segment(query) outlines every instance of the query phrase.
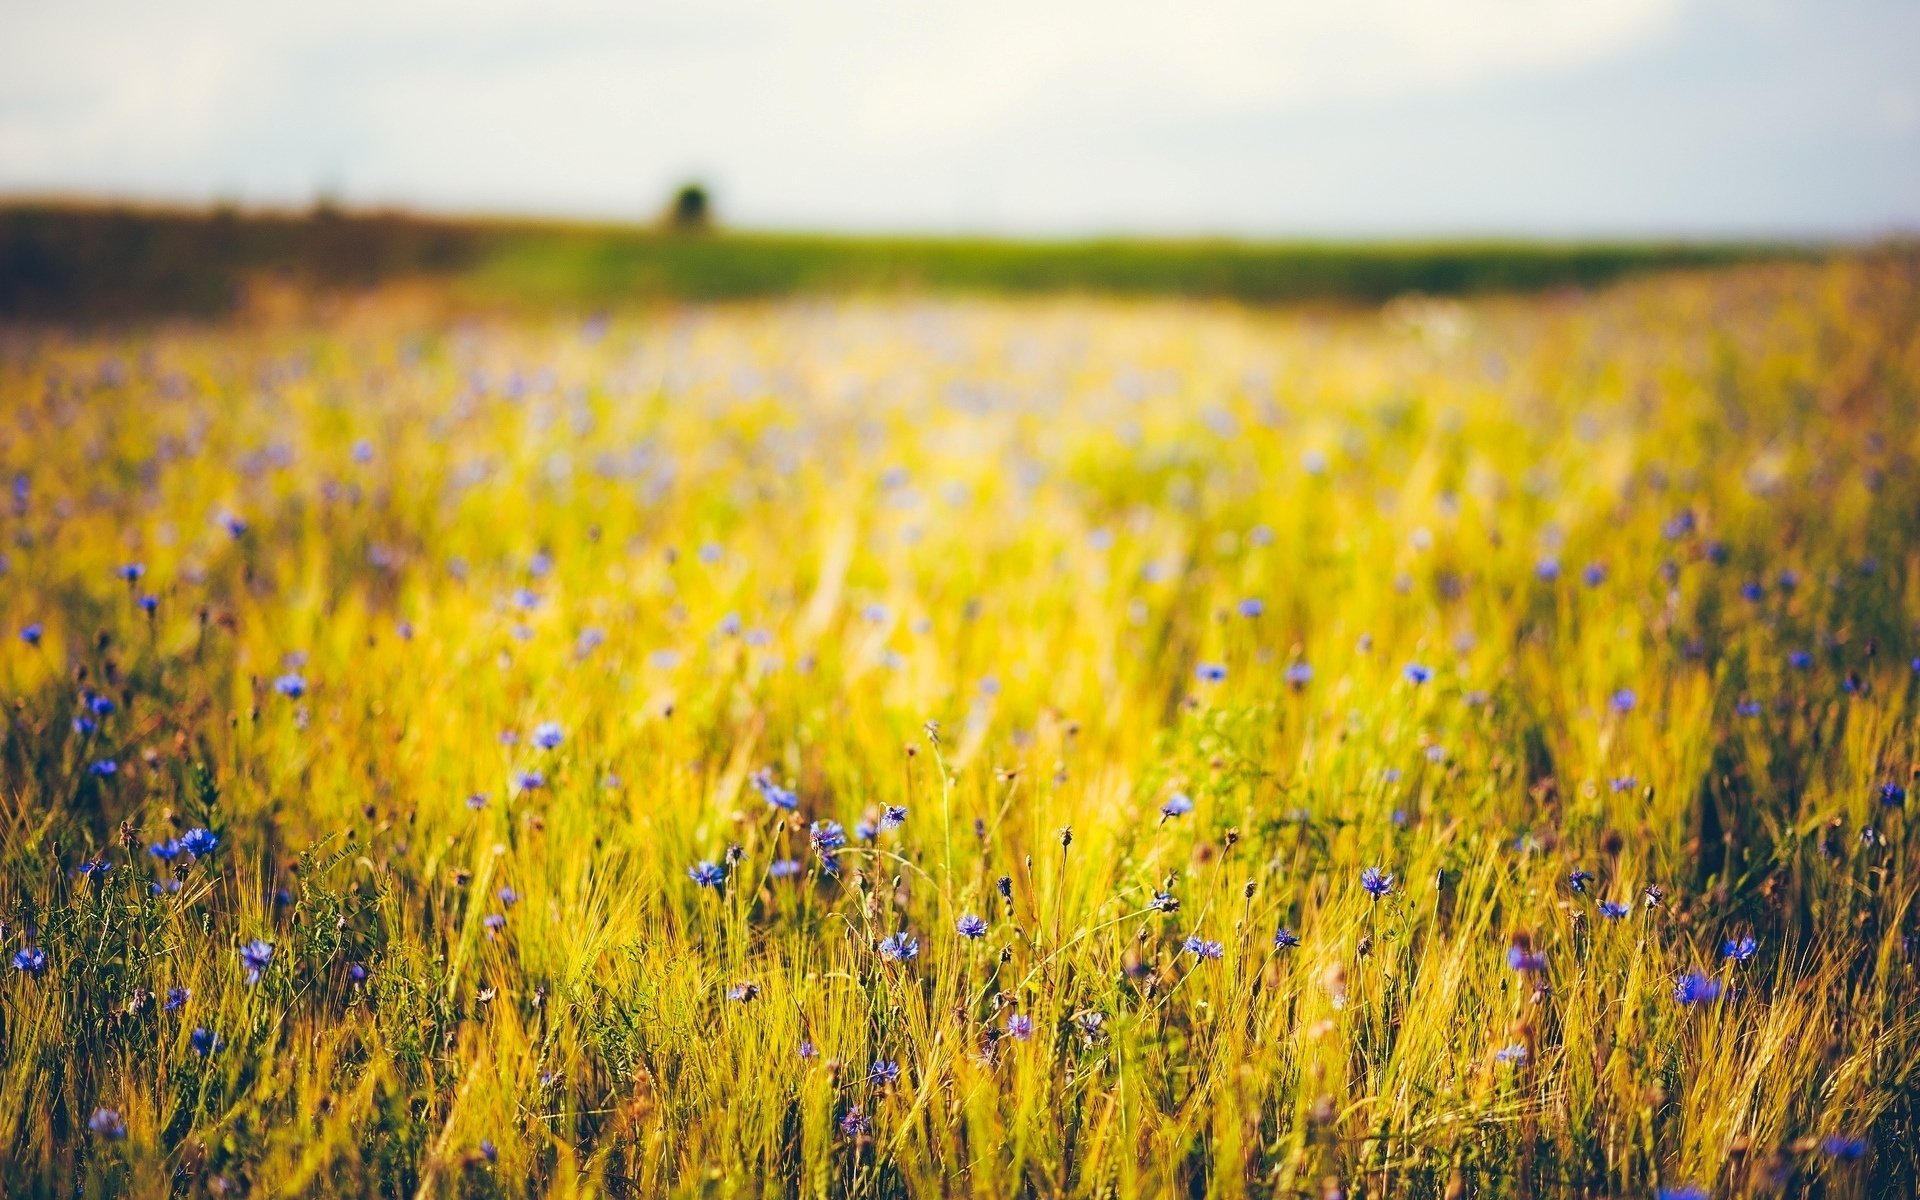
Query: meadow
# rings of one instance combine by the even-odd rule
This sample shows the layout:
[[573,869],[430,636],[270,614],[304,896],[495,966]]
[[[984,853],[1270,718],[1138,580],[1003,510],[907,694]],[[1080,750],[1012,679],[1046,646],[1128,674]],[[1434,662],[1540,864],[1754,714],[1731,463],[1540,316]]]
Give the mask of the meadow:
[[813,295],[720,304],[470,307],[430,283],[116,330],[19,323],[1,332],[0,575],[0,1171],[10,1195],[1745,1197],[1911,1195],[1920,1176],[1920,984],[1915,977],[1920,842],[1905,823],[1920,750],[1920,258],[1893,252],[1658,274],[1582,291],[1272,309],[1188,297]]

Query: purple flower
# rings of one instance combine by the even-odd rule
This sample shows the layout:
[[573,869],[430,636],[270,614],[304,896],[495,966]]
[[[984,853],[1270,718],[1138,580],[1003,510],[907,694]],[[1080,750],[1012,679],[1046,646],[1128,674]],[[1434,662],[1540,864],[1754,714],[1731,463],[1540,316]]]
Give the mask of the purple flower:
[[1313,674],[1313,668],[1305,662],[1294,662],[1287,666],[1283,675],[1284,681],[1289,685],[1295,688],[1301,688],[1311,681]]
[[855,1138],[863,1136],[871,1130],[871,1119],[857,1105],[850,1108],[840,1120],[839,1127],[843,1135]]
[[219,843],[218,836],[205,827],[198,827],[185,832],[178,841],[179,848],[197,858],[211,855]]
[[88,1126],[92,1132],[108,1140],[120,1140],[126,1138],[127,1132],[125,1124],[118,1111],[101,1107],[96,1109],[89,1119]]
[[786,811],[793,811],[797,806],[797,794],[775,783],[769,770],[762,769],[749,776],[749,782],[760,794],[765,802],[771,807]]
[[1522,1064],[1527,1061],[1528,1054],[1525,1046],[1521,1044],[1513,1044],[1496,1051],[1494,1055],[1495,1060],[1503,1064],[1513,1065]]
[[1583,569],[1582,576],[1583,582],[1589,587],[1596,587],[1605,581],[1607,574],[1607,569],[1603,563],[1594,562],[1589,564]]
[[29,646],[37,646],[41,644],[45,628],[39,623],[31,623],[22,627],[19,631],[19,638]]
[[814,847],[824,853],[837,850],[845,846],[846,840],[844,829],[839,823],[831,820],[815,821],[810,828],[810,838]]
[[989,928],[987,920],[971,913],[962,916],[956,923],[956,931],[962,936],[969,939],[978,939],[984,937]]
[[307,684],[303,677],[296,673],[288,673],[280,676],[275,680],[273,686],[275,691],[281,695],[290,698],[297,699],[303,696],[307,689]]
[[1416,686],[1424,684],[1432,678],[1432,672],[1430,668],[1417,663],[1409,663],[1403,669],[1403,675],[1406,680]]
[[210,1056],[219,1050],[224,1044],[217,1034],[206,1028],[202,1027],[192,1030],[189,1039],[191,1050],[203,1057]]
[[1170,819],[1191,813],[1194,806],[1192,801],[1185,793],[1174,793],[1159,807],[1163,819]]
[[1597,904],[1597,909],[1601,916],[1610,920],[1618,920],[1627,916],[1629,912],[1629,906],[1623,903],[1607,900],[1602,900]]
[[804,867],[798,859],[784,858],[773,861],[769,867],[769,876],[776,879],[785,879],[795,877],[802,873]]
[[699,886],[717,889],[725,878],[725,870],[713,862],[703,860],[695,866],[688,869],[689,878]]
[[274,952],[273,944],[260,939],[254,939],[241,947],[240,956],[246,975],[246,982],[250,985],[257,984],[270,963]]
[[889,1060],[876,1060],[871,1064],[867,1078],[869,1082],[885,1085],[891,1085],[897,1082],[900,1076],[900,1068],[897,1062]]
[[1023,1041],[1028,1040],[1033,1036],[1034,1024],[1031,1018],[1024,1014],[1015,1013],[1009,1016],[1006,1025],[1006,1031],[1008,1035],[1016,1040]]
[[1683,1005],[1694,1005],[1710,1003],[1718,999],[1724,989],[1718,981],[1699,971],[1690,971],[1680,976],[1673,993],[1676,1001]]
[[1546,954],[1534,950],[1526,943],[1517,941],[1509,947],[1507,958],[1510,968],[1522,974],[1535,974],[1545,971],[1547,964]]
[[1752,959],[1757,952],[1757,940],[1751,936],[1744,936],[1738,939],[1727,940],[1723,946],[1723,953],[1725,957],[1738,963],[1744,963]]
[[557,749],[564,741],[564,734],[559,724],[555,722],[549,721],[540,724],[534,729],[531,740],[536,747],[545,750]]
[[877,947],[878,952],[882,957],[891,961],[904,962],[915,958],[919,952],[919,942],[903,930],[890,935],[880,940]]
[[175,1011],[184,1005],[191,996],[191,990],[182,986],[172,986],[168,990],[164,1005],[165,1011]]
[[726,993],[728,1000],[744,1003],[749,1002],[757,998],[761,992],[758,984],[748,981],[733,984]]
[[1197,935],[1189,935],[1183,943],[1182,948],[1185,952],[1193,954],[1204,961],[1217,961],[1223,957],[1224,949],[1222,943],[1201,938]]
[[1274,936],[1273,945],[1277,948],[1283,949],[1296,947],[1300,945],[1300,938],[1290,927],[1281,927]]
[[1831,1134],[1821,1140],[1821,1149],[1824,1154],[1839,1161],[1856,1161],[1864,1156],[1868,1148],[1866,1137],[1853,1135]]
[[1907,790],[1897,783],[1889,781],[1880,785],[1877,794],[1880,804],[1890,807],[1897,807],[1903,804],[1907,796]]
[[1394,876],[1376,867],[1368,867],[1361,874],[1361,884],[1363,889],[1377,899],[1390,894],[1394,886]]
[[118,765],[116,761],[111,759],[100,759],[91,763],[88,769],[94,776],[102,778],[112,778],[118,773]]
[[1583,869],[1576,869],[1568,875],[1568,884],[1575,893],[1584,893],[1588,884],[1592,883],[1595,878],[1592,873]]
[[883,830],[890,830],[897,829],[905,823],[908,811],[905,806],[889,805],[884,810],[879,826]]
[[1262,615],[1264,611],[1264,605],[1262,601],[1256,598],[1247,598],[1239,602],[1238,609],[1239,614],[1247,619],[1256,618]]
[[1624,688],[1614,692],[1610,700],[1610,705],[1616,713],[1623,714],[1631,712],[1637,703],[1637,697],[1633,690]]
[[46,957],[43,950],[29,946],[17,950],[12,957],[12,964],[16,970],[30,974],[37,974],[44,971],[46,964]]
[[1196,666],[1194,673],[1197,680],[1204,683],[1218,683],[1224,680],[1228,674],[1225,665],[1214,663],[1203,663]]

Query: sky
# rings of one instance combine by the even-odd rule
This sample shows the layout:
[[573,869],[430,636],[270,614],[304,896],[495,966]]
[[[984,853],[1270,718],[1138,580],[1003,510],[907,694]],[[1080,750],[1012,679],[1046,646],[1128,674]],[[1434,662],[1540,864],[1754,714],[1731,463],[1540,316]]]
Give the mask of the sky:
[[0,0],[0,193],[300,205],[316,198],[451,211],[646,219],[682,179],[705,181],[725,222],[756,228],[1053,234],[1123,233],[1361,236],[1873,235],[1920,231],[1920,3],[1915,0],[710,0],[333,0],[305,6],[261,0]]

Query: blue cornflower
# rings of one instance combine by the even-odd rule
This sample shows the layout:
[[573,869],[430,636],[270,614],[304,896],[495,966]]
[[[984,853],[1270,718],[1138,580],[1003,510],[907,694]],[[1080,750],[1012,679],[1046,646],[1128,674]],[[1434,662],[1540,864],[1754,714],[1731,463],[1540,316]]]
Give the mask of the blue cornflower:
[[839,1127],[842,1134],[847,1137],[856,1138],[863,1136],[871,1130],[871,1119],[857,1105],[850,1108],[839,1121]]
[[810,830],[811,841],[815,848],[825,853],[837,850],[845,846],[846,838],[843,827],[837,822],[830,820],[823,820],[812,823]]
[[498,1148],[492,1140],[483,1138],[478,1142],[478,1149],[480,1154],[489,1164],[496,1163],[498,1158]]
[[854,837],[861,842],[872,842],[877,838],[879,831],[879,825],[866,817],[856,822],[854,829]]
[[106,875],[112,868],[112,864],[103,857],[97,857],[93,859],[82,861],[76,868],[77,873],[83,876]]
[[1168,892],[1156,890],[1149,904],[1150,909],[1166,913],[1178,912],[1181,903],[1175,896]]
[[491,913],[483,917],[482,925],[490,939],[499,931],[505,928],[507,920],[503,913]]
[[1238,609],[1239,614],[1246,618],[1258,618],[1264,613],[1264,603],[1259,598],[1247,598],[1239,602]]
[[1762,706],[1758,701],[1750,700],[1742,700],[1736,704],[1736,715],[1749,718],[1760,716],[1763,710]]
[[1692,1184],[1682,1184],[1658,1189],[1655,1200],[1710,1200],[1709,1194],[1705,1188]]
[[100,759],[91,763],[88,769],[94,776],[102,778],[110,778],[116,775],[118,771],[118,763],[112,759]]
[[738,636],[743,628],[742,620],[737,613],[730,612],[724,615],[717,628],[719,633],[724,636]]
[[1313,679],[1313,668],[1305,662],[1294,662],[1287,666],[1283,674],[1284,681],[1290,686],[1297,688],[1303,687]]
[[1173,818],[1191,813],[1194,807],[1193,802],[1186,794],[1176,792],[1165,801],[1160,808],[1160,812],[1163,818]]
[[1797,650],[1790,653],[1788,657],[1789,664],[1796,669],[1804,670],[1812,667],[1813,661],[1811,654],[1803,650]]
[[136,600],[137,606],[146,614],[150,616],[156,612],[159,601],[157,596],[153,594],[144,594]]
[[1618,794],[1631,791],[1638,784],[1636,776],[1622,776],[1613,778],[1609,782],[1610,789],[1614,794]]
[[1361,874],[1361,884],[1363,889],[1377,899],[1385,896],[1392,892],[1394,885],[1394,876],[1376,867],[1368,867]]
[[1721,983],[1700,971],[1690,971],[1680,977],[1674,990],[1674,999],[1684,1005],[1711,1003],[1719,998],[1723,989]]
[[295,699],[301,698],[307,690],[307,683],[299,673],[287,673],[276,678],[273,684],[274,690],[284,697]]
[[89,693],[86,697],[86,704],[88,708],[94,715],[104,717],[116,712],[117,706],[111,698],[103,695]]
[[1299,946],[1301,939],[1290,927],[1280,927],[1274,936],[1273,945],[1277,948],[1285,949]]
[[1823,1154],[1840,1161],[1854,1161],[1863,1157],[1868,1149],[1867,1139],[1862,1136],[1838,1134],[1829,1134],[1820,1143]]
[[718,888],[726,876],[723,868],[710,861],[702,860],[695,866],[688,869],[689,878],[699,886],[713,888]]
[[366,980],[368,973],[367,968],[360,962],[348,963],[347,974],[350,981],[356,984],[362,983]]
[[126,1138],[127,1130],[125,1124],[119,1113],[111,1109],[101,1107],[96,1109],[89,1119],[88,1126],[92,1132],[108,1140],[120,1140]]
[[545,750],[557,749],[564,741],[564,734],[559,724],[555,722],[549,721],[540,724],[534,729],[531,740],[536,747]]
[[782,858],[772,862],[769,867],[769,876],[776,879],[784,879],[798,876],[804,869],[802,864],[799,860],[790,858]]
[[983,918],[971,913],[962,916],[956,923],[956,930],[961,936],[971,939],[978,939],[984,937],[989,928],[988,922]]
[[218,836],[203,826],[186,831],[179,839],[179,848],[196,857],[204,857],[211,854],[219,844]]
[[241,947],[239,954],[246,974],[246,982],[251,985],[259,982],[263,972],[269,967],[274,951],[272,943],[259,939],[255,939]]
[[39,623],[31,623],[22,627],[19,631],[19,638],[29,646],[39,646],[44,634],[44,626]]
[[749,782],[760,794],[769,806],[786,811],[793,811],[797,806],[797,797],[796,793],[775,783],[769,770],[763,768],[749,776]]
[[543,772],[536,769],[530,769],[516,773],[512,781],[515,791],[526,792],[537,790],[545,786],[546,780]]
[[1777,586],[1782,592],[1790,595],[1797,590],[1800,578],[1796,571],[1789,569],[1781,571],[1777,577]]
[[187,1002],[191,995],[190,989],[182,986],[172,986],[168,990],[164,1005],[165,1011],[174,1011],[181,1007]]
[[240,539],[248,531],[248,522],[241,517],[233,514],[225,514],[220,519],[220,523],[233,539]]
[[1614,692],[1610,700],[1610,705],[1616,713],[1625,714],[1631,712],[1636,705],[1637,697],[1633,690],[1624,688]]
[[1203,663],[1196,666],[1194,673],[1197,680],[1206,683],[1217,683],[1226,679],[1227,671],[1224,665],[1213,663]]
[[1739,963],[1745,963],[1754,957],[1757,951],[1757,940],[1751,936],[1744,936],[1738,939],[1728,939],[1723,946],[1723,953],[1725,957]]
[[880,820],[880,829],[885,830],[896,829],[903,825],[907,817],[908,811],[905,806],[893,805],[887,805]]
[[1742,584],[1740,591],[1742,597],[1751,602],[1760,602],[1764,597],[1764,587],[1758,580],[1750,580]]
[[1907,796],[1907,790],[1897,783],[1889,781],[1880,785],[1877,795],[1881,804],[1890,807],[1897,807],[1903,804]]
[[1503,1064],[1517,1065],[1527,1062],[1528,1053],[1525,1046],[1517,1043],[1498,1050],[1494,1053],[1495,1060]]
[[1602,900],[1597,904],[1597,909],[1601,916],[1610,920],[1618,920],[1627,916],[1630,910],[1628,904],[1607,900]]
[[224,1043],[217,1034],[206,1028],[202,1027],[192,1030],[189,1039],[192,1050],[203,1057],[210,1056],[223,1047]]
[[1034,1024],[1030,1016],[1024,1014],[1016,1013],[1009,1016],[1006,1025],[1006,1034],[1016,1040],[1023,1041],[1031,1039],[1034,1032]]
[[133,562],[122,565],[116,572],[121,580],[132,583],[144,576],[146,569],[143,563]]
[[882,957],[891,961],[905,962],[915,958],[919,952],[919,942],[905,931],[894,933],[880,940],[876,949]]
[[496,893],[498,899],[506,906],[510,906],[516,903],[521,897],[511,886],[502,886]]
[[897,1062],[889,1060],[876,1060],[871,1064],[867,1080],[871,1082],[883,1085],[891,1085],[898,1081],[900,1074],[900,1068]]
[[1547,959],[1544,953],[1532,949],[1529,942],[1517,939],[1509,948],[1507,958],[1510,968],[1522,974],[1535,974],[1545,971],[1547,964]]
[[78,716],[73,719],[72,726],[74,732],[82,737],[91,736],[98,728],[97,722],[87,716]]
[[150,882],[150,893],[155,896],[174,894],[182,890],[183,885],[180,879],[172,877],[168,877]]
[[1224,949],[1222,943],[1201,938],[1197,935],[1189,935],[1182,944],[1182,950],[1195,955],[1202,960],[1218,960],[1223,957]]
[[12,957],[12,964],[16,970],[27,973],[36,974],[45,970],[46,956],[40,948],[28,946],[17,950]]
[[1582,578],[1585,585],[1591,588],[1598,586],[1607,579],[1607,567],[1603,564],[1596,561],[1587,565],[1582,572]]
[[1568,874],[1568,884],[1575,893],[1584,893],[1588,884],[1592,883],[1596,877],[1592,873],[1583,869],[1577,869]]
[[173,860],[180,854],[185,852],[185,848],[179,839],[169,839],[151,844],[148,848],[149,854],[164,862]]
[[1408,663],[1403,670],[1403,675],[1405,679],[1416,686],[1424,684],[1432,678],[1432,672],[1430,668],[1417,663]]
[[758,998],[760,991],[759,984],[749,981],[743,981],[730,986],[726,992],[727,1000],[743,1003],[750,1002]]
[[1558,560],[1552,557],[1544,557],[1536,562],[1534,573],[1539,580],[1550,583],[1556,581],[1560,574],[1561,566]]

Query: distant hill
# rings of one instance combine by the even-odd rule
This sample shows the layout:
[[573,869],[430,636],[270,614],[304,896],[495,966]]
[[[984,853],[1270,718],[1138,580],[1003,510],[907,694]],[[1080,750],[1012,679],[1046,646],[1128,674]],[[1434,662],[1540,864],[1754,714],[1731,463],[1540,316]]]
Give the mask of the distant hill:
[[716,230],[676,231],[658,226],[443,217],[322,207],[303,212],[143,207],[84,203],[16,202],[0,205],[0,317],[38,319],[120,320],[172,315],[213,315],[231,308],[251,281],[268,278],[315,289],[356,289],[407,277],[445,278],[472,299],[591,306],[662,300],[717,300],[799,293],[922,289],[976,292],[1084,292],[1211,297],[1261,303],[1312,300],[1375,302],[1406,293],[1455,294],[1597,285],[1634,272],[1823,253],[1822,246],[1743,242],[1279,242],[1196,239],[1023,240],[950,237],[849,236]]

